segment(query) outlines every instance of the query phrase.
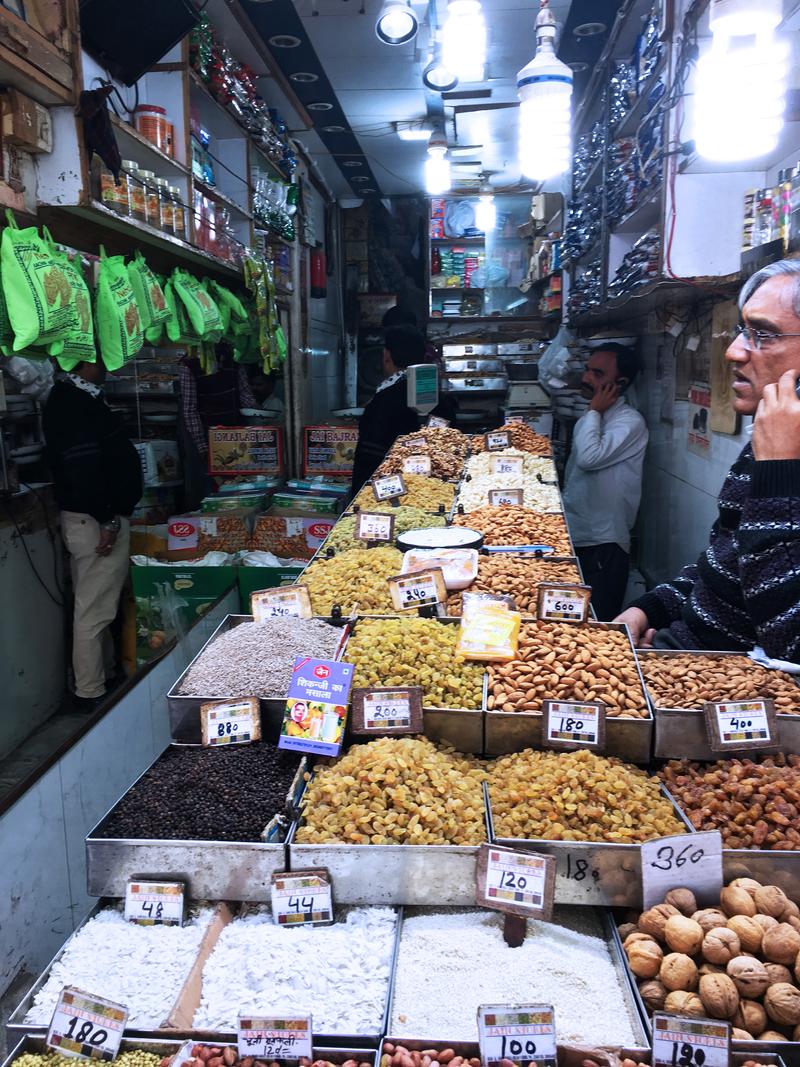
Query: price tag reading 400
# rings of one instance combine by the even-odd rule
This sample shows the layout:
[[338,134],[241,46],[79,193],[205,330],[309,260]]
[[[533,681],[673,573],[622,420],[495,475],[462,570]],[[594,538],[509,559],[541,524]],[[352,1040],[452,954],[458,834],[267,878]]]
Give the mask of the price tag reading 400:
[[262,622],[273,618],[288,617],[308,618],[312,617],[312,611],[309,594],[307,587],[302,585],[288,586],[256,591],[251,594],[250,600],[251,612],[256,622]]
[[481,1060],[484,1067],[496,1063],[529,1064],[532,1060],[541,1065],[547,1063],[555,1064],[557,1055],[556,1036],[553,1006],[544,1004],[526,1005],[483,1005],[479,1007],[477,1015]]
[[47,1032],[46,1045],[65,1056],[113,1061],[116,1057],[128,1015],[127,1007],[84,992],[74,987],[63,987]]
[[201,734],[202,744],[209,747],[246,743],[261,739],[260,703],[258,698],[252,697],[232,701],[212,702],[201,704]]
[[692,890],[700,903],[705,906],[718,901],[723,885],[722,862],[722,841],[719,831],[705,831],[697,833],[660,838],[643,843],[641,847],[643,906],[646,910],[663,901],[667,892],[677,885]]
[[431,416],[428,420],[427,426],[430,428],[445,428],[450,426],[450,421],[444,418],[435,416]]
[[556,866],[555,857],[519,851],[483,843],[479,849],[478,862],[476,872],[476,901],[478,905],[527,918],[541,918],[549,921],[553,908]]
[[132,880],[127,883],[125,896],[124,917],[126,921],[144,925],[182,925],[184,913],[184,894],[185,888],[183,882],[163,882]]
[[653,1067],[728,1067],[730,1059],[731,1024],[726,1021],[699,1018],[691,1018],[655,1013],[653,1017]]
[[591,587],[582,585],[557,585],[540,584],[538,591],[537,616],[540,621],[584,623],[588,617],[591,594]]
[[545,700],[543,704],[543,725],[542,744],[547,747],[566,750],[588,747],[597,752],[603,752],[605,740],[606,708],[604,704],[599,702],[576,703]]
[[299,870],[292,872],[276,872],[272,874],[271,891],[272,914],[275,923],[282,926],[315,925],[326,925],[334,922],[332,891],[329,873],[325,868]]
[[303,1057],[313,1058],[312,1039],[312,1016],[280,1017],[255,1017],[239,1015],[237,1044],[240,1057],[250,1056],[268,1061],[297,1060]]
[[359,540],[378,542],[391,542],[394,537],[395,516],[384,513],[377,513],[359,512],[356,519],[355,538]]
[[401,474],[395,474],[373,479],[372,483],[373,493],[377,501],[382,501],[400,497],[406,495],[407,491],[404,481]]
[[524,466],[524,457],[520,456],[498,456],[493,457],[492,472],[495,476],[503,476],[522,477]]
[[770,747],[775,745],[778,739],[776,714],[774,702],[768,698],[748,701],[705,703],[704,710],[710,748],[714,752],[727,752]]
[[398,610],[406,610],[434,605],[446,601],[447,593],[442,569],[438,567],[419,571],[412,574],[388,578],[391,597],[394,607]]

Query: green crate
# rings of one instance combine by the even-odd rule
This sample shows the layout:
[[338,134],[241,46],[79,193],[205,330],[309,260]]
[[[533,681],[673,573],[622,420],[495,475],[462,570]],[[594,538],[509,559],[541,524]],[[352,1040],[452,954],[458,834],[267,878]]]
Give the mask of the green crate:
[[245,614],[250,614],[250,594],[256,591],[295,583],[300,574],[302,574],[304,567],[245,567],[238,567],[238,582],[240,595],[241,611]]

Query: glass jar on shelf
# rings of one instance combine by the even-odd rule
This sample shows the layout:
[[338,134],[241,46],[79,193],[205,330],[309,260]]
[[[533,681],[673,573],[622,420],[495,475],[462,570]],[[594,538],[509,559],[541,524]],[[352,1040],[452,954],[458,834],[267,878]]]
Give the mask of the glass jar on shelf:
[[174,232],[175,236],[184,241],[188,241],[187,224],[187,212],[181,198],[181,192],[179,188],[175,186],[169,186],[169,190],[173,206],[173,218]]
[[161,228],[164,233],[174,236],[175,231],[174,226],[174,207],[169,189],[168,181],[163,178],[156,178],[156,184],[159,194],[160,206]]
[[160,199],[154,172],[147,170],[140,170],[139,173],[145,187],[146,219],[149,225],[156,229],[161,229]]
[[147,222],[145,187],[141,172],[136,162],[132,160],[122,160],[123,171],[127,178],[128,191],[130,210],[130,215],[138,221]]
[[92,169],[93,195],[107,208],[121,215],[128,215],[129,207],[127,177],[124,173],[120,173],[119,184],[116,183],[112,173],[99,157],[95,156],[93,160]]

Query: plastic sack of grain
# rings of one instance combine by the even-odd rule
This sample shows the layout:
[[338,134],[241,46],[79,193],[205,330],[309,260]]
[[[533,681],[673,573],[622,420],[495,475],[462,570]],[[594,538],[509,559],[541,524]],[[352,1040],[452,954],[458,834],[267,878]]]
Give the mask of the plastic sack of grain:
[[101,244],[101,256],[95,307],[96,328],[102,359],[108,370],[117,370],[134,357],[143,346],[144,340],[138,305],[130,284],[123,256],[107,256]]

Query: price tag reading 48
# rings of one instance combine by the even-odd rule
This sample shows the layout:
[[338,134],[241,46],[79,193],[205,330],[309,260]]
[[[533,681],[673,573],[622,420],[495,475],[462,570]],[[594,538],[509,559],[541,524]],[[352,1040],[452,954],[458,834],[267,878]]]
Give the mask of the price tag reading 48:
[[540,621],[565,622],[580,624],[584,623],[588,617],[591,594],[591,587],[582,585],[558,585],[540,584],[538,588],[537,616]]
[[481,1005],[477,1015],[481,1060],[484,1067],[494,1063],[527,1065],[533,1060],[539,1065],[547,1063],[555,1064],[557,1053],[553,1006],[544,1004],[526,1005]]
[[183,925],[185,884],[178,882],[163,882],[132,880],[127,883],[125,896],[124,917],[126,921],[144,925]]
[[728,1067],[730,1060],[731,1025],[725,1021],[671,1016],[656,1012],[653,1017],[653,1067]]
[[706,831],[697,833],[660,838],[643,843],[641,847],[643,906],[645,910],[663,902],[666,894],[669,890],[678,886],[692,890],[702,906],[708,906],[718,901],[723,885],[722,862],[722,841],[719,831]]
[[312,1039],[312,1016],[299,1016],[291,1018],[239,1016],[238,1022],[238,1052],[240,1057],[250,1056],[268,1061],[297,1060],[303,1057],[313,1058]]
[[116,1057],[128,1015],[127,1007],[84,992],[74,987],[67,986],[62,990],[51,1020],[45,1044],[66,1056],[113,1061]]
[[272,874],[271,895],[272,911],[274,922],[282,926],[317,925],[328,925],[334,923],[332,891],[329,873],[325,868],[299,870],[292,872],[276,872]]

